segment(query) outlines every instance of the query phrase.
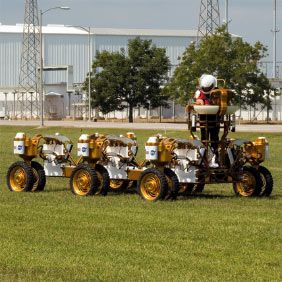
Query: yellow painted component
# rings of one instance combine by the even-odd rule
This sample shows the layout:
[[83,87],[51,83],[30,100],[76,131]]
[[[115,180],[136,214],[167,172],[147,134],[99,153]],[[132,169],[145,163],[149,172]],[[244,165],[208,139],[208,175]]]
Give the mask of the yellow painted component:
[[101,155],[102,155],[101,146],[99,146],[99,145],[95,140],[91,140],[90,143],[90,158],[93,159],[100,159]]
[[75,167],[76,166],[66,166],[62,168],[64,177],[70,178],[71,175],[73,170]]
[[253,159],[257,162],[260,163],[264,161],[265,160],[266,152],[266,147],[268,144],[267,140],[263,137],[259,137],[258,139],[253,142],[251,142],[245,145],[245,151],[249,157]]
[[88,143],[89,145],[89,157],[85,157],[87,158],[95,161],[99,160],[102,156],[103,148],[106,138],[104,135],[101,135],[95,134],[90,136],[88,135],[83,135],[83,139],[81,139],[77,142],[80,143]]
[[193,109],[193,105],[189,104],[185,107],[185,112],[189,113],[193,112],[194,108]]
[[9,176],[9,179],[11,187],[15,192],[20,192],[24,191],[25,185],[27,181],[27,176],[23,168],[19,166],[17,167],[18,166],[14,167]]
[[23,159],[28,160],[30,160],[38,155],[38,144],[40,140],[42,137],[42,135],[35,135],[34,137],[30,138],[28,137],[24,134],[22,139],[16,138],[14,138],[14,141],[24,141],[25,150],[23,155],[20,155]]
[[81,196],[85,196],[88,194],[90,190],[91,178],[90,174],[85,170],[82,169],[77,171],[76,172],[73,178],[73,188],[76,194]]
[[97,160],[101,158],[102,156],[103,146],[106,139],[106,137],[102,135],[101,136],[95,137],[96,136],[91,136],[89,144],[90,154],[90,159],[95,160]]
[[134,140],[136,140],[137,139],[135,133],[133,132],[127,132],[126,134],[127,138]]
[[245,197],[252,196],[256,188],[256,181],[255,177],[251,173],[245,172],[244,173],[242,176],[242,178],[241,182],[235,184],[238,186],[236,187],[238,192],[240,195]]
[[141,174],[143,171],[144,170],[133,169],[135,170],[128,170],[128,179],[131,180],[137,180],[139,179]]
[[149,173],[143,177],[140,184],[140,191],[145,199],[151,201],[153,201],[160,195],[161,191],[161,185],[160,180],[155,173]]
[[218,105],[219,107],[218,115],[221,116],[225,115],[227,110],[228,102],[228,90],[224,88],[219,88],[221,89],[216,89],[211,91],[211,104],[214,105]]
[[254,143],[253,141],[254,146],[255,146],[258,153],[261,157],[260,159],[263,161],[265,159],[266,151],[266,146],[268,145],[268,141],[263,137],[259,137]]
[[38,143],[37,140],[28,138],[26,138],[25,141],[25,153],[24,155],[28,157],[36,157],[38,152],[37,147]]
[[158,162],[162,163],[171,162],[172,158],[172,152],[174,148],[175,143],[175,139],[171,138],[165,138],[159,143],[158,148]]
[[114,190],[116,190],[120,189],[123,184],[124,180],[115,179],[111,179],[110,182],[110,188]]
[[162,164],[171,162],[172,158],[172,152],[175,147],[175,139],[171,138],[163,137],[156,137],[156,142],[147,142],[146,145],[147,146],[157,147],[156,148],[158,152],[156,160],[152,160],[152,162]]
[[227,110],[228,100],[228,94],[227,89],[220,89],[221,91],[220,107],[219,114],[221,116],[225,115]]

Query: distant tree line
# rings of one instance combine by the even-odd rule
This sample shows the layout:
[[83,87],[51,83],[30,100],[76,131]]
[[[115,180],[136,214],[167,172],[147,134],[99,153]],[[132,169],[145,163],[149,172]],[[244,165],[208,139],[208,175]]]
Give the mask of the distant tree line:
[[[100,69],[98,73],[92,73],[91,86],[92,91],[91,95],[92,107],[97,108],[105,114],[117,110],[122,110],[128,108],[129,116],[129,122],[133,122],[133,109],[137,107],[154,108],[161,106],[168,107],[168,99],[173,99],[184,106],[193,96],[200,76],[204,73],[212,74],[227,81],[225,86],[233,90],[235,102],[243,108],[251,107],[256,108],[257,103],[266,108],[268,113],[271,108],[271,96],[274,92],[267,78],[258,67],[258,62],[267,55],[267,48],[258,41],[253,45],[246,42],[240,37],[232,37],[223,26],[217,30],[215,34],[203,38],[198,45],[194,42],[189,45],[182,56],[178,65],[170,81],[168,75],[171,65],[164,48],[159,48],[152,44],[152,40],[142,40],[138,38],[129,41],[127,53],[123,48],[120,52],[111,53],[106,51],[97,54],[92,66],[93,70]],[[88,90],[88,77],[84,83],[84,89]]]

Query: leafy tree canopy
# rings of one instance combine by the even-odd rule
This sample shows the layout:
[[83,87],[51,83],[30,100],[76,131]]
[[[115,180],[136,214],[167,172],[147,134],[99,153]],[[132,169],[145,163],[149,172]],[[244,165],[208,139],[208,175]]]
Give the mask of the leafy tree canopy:
[[[91,86],[92,90],[91,97],[93,107],[98,108],[104,113],[108,113],[115,110],[129,109],[129,121],[133,123],[133,108],[141,106],[147,108],[151,107],[154,108],[160,106],[167,106],[167,96],[162,93],[161,86],[167,82],[167,76],[170,65],[168,57],[166,56],[165,49],[156,47],[151,40],[141,40],[139,37],[129,41],[127,54],[124,49],[120,52],[112,53],[105,51],[97,54],[96,59],[93,63],[93,69],[101,68],[101,71],[94,76],[91,81]],[[88,85],[88,79],[85,79],[84,88],[87,89]]]
[[226,31],[226,27],[224,26],[217,30],[215,34],[203,38],[197,47],[195,43],[191,43],[184,53],[179,66],[177,67],[171,80],[164,90],[164,92],[174,98],[180,103],[185,105],[189,99],[193,96],[200,76],[205,73],[214,75],[218,78],[223,78],[226,82],[226,86],[235,91],[235,100],[243,106],[249,105],[254,106],[259,102],[269,107],[269,95],[271,87],[269,81],[258,67],[258,63],[262,58],[266,56],[267,49],[259,41],[252,45],[244,41],[239,37],[233,37]]

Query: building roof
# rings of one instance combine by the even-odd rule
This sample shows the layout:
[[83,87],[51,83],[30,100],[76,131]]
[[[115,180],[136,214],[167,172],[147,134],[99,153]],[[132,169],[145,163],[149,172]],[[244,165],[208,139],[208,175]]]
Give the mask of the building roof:
[[[193,37],[197,36],[197,30],[177,30],[155,29],[130,29],[108,28],[94,28],[90,27],[91,34],[98,35],[115,35],[120,36],[118,35],[129,36],[153,36],[176,37]],[[42,29],[44,34],[66,34],[83,35],[88,34],[88,32],[79,27],[66,26],[62,25],[53,25],[49,24],[49,25],[43,27]],[[0,24],[0,33],[23,33],[23,24],[9,25],[4,25]],[[87,29],[89,27],[84,27]]]

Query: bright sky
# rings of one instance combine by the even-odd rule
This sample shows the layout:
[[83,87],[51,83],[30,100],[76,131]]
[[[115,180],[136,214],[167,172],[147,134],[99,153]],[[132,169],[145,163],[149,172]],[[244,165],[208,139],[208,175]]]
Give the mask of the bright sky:
[[[47,12],[44,16],[44,24],[55,24],[78,25],[97,27],[132,28],[182,29],[197,29],[199,13],[201,0],[38,0],[39,9],[45,10],[51,7],[58,6],[68,6],[72,9],[68,11],[59,10]],[[268,46],[270,57],[268,60],[272,60],[272,47],[273,37],[271,32],[273,24],[273,0],[229,0],[229,4],[230,32],[241,36],[247,41],[252,43],[258,40]],[[24,15],[24,0],[0,0],[0,22],[3,24],[9,24],[22,23]],[[282,62],[282,31],[277,34],[277,59]],[[277,26],[282,29],[282,0],[277,0]],[[225,11],[225,0],[219,0],[222,21],[224,19]]]

